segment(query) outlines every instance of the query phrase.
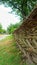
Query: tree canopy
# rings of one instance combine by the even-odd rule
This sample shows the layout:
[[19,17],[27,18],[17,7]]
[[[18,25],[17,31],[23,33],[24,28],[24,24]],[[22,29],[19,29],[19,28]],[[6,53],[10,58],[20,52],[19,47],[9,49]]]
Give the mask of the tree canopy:
[[17,13],[21,13],[20,14],[23,18],[29,14],[29,13],[33,8],[37,1],[37,0],[1,0],[0,2],[2,2],[6,5],[10,6],[12,9],[17,11]]

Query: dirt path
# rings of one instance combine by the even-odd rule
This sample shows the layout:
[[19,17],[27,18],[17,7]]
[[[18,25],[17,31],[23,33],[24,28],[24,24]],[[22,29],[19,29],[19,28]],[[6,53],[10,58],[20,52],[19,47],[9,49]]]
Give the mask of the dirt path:
[[0,40],[1,40],[7,37],[8,36],[10,35],[5,35],[7,34],[3,35],[0,35]]

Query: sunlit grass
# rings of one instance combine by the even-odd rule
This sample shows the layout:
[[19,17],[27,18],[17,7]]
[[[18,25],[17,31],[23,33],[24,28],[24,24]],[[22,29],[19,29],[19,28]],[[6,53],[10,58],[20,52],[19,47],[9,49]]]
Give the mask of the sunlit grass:
[[[6,38],[6,39],[1,42],[0,43],[1,44],[2,44],[4,45],[0,45],[0,65],[21,65],[21,60],[17,47],[16,49],[16,44],[13,40],[13,36],[12,35]],[[5,42],[4,43],[4,41],[5,41]]]
[[[22,63],[21,57],[19,53],[19,49],[17,48],[16,47],[16,43],[14,42],[15,40],[14,41],[14,36],[12,35],[9,36],[4,39],[5,40],[0,41],[0,65],[28,65],[24,63]],[[30,65],[31,65],[31,64],[30,63]]]

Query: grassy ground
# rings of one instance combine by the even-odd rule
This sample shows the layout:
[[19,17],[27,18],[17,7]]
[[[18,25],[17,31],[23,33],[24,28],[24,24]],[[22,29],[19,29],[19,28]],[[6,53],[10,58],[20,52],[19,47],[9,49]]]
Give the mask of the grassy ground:
[[18,49],[17,50],[16,45],[14,41],[12,36],[10,36],[5,39],[1,41],[0,42],[0,65],[23,65],[21,61],[20,54],[19,56]]

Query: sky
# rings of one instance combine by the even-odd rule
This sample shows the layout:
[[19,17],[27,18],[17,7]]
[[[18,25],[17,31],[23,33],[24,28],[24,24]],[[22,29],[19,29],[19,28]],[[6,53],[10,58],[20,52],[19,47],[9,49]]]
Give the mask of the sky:
[[8,8],[3,5],[0,5],[0,24],[2,24],[3,28],[3,29],[7,29],[8,25],[12,24],[16,24],[16,23],[20,22],[20,17],[14,14],[15,13],[11,14],[8,12],[11,12],[12,9],[9,7]]

